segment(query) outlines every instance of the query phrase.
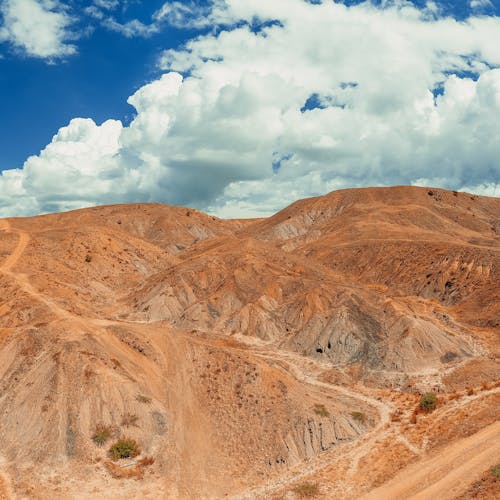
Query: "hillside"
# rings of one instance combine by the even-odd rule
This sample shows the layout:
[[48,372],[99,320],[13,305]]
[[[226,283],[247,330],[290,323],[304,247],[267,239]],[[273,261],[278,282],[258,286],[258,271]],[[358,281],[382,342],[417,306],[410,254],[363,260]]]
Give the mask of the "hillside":
[[[350,189],[299,201],[266,220],[223,220],[192,209],[155,204],[117,205],[35,217],[0,219],[0,497],[29,498],[300,498],[302,488],[311,488],[318,497],[355,499],[387,483],[387,491],[403,492],[396,473],[407,465],[415,478],[411,495],[425,489],[419,475],[442,461],[444,471],[436,477],[433,495],[443,499],[451,460],[463,451],[471,459],[468,478],[449,498],[458,497],[493,466],[500,453],[497,445],[475,452],[469,435],[493,442],[498,437],[500,296],[500,199],[415,187]],[[142,449],[137,458],[112,461],[106,451],[118,437],[133,437]],[[438,408],[430,414],[415,413],[422,393],[438,393]],[[94,442],[97,429],[107,429],[110,437],[102,447]]]

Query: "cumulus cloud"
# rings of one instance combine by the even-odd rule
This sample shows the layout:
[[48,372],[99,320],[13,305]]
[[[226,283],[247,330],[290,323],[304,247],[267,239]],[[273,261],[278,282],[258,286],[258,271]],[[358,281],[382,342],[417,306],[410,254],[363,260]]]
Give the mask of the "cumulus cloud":
[[52,59],[70,55],[76,52],[76,47],[67,41],[73,37],[69,29],[73,21],[64,8],[57,0],[4,0],[0,7],[0,12],[4,20],[0,28],[0,42],[8,42],[15,47],[21,50],[29,56],[47,59]]
[[128,101],[136,110],[136,117],[127,128],[112,120],[99,126],[91,121],[76,119],[60,131],[40,155],[29,158],[21,169],[5,172],[0,179],[0,215],[11,215],[122,201],[157,201],[190,205],[226,216],[266,215],[298,198],[347,187],[404,184],[423,184],[498,196],[500,146],[499,137],[500,89],[500,18],[482,16],[459,23],[451,18],[434,18],[402,1],[378,8],[368,2],[349,7],[334,2],[312,3],[301,0],[227,0],[224,4],[216,3],[210,15],[221,22],[221,29],[193,39],[180,49],[164,51],[159,63],[165,75],[138,90]]

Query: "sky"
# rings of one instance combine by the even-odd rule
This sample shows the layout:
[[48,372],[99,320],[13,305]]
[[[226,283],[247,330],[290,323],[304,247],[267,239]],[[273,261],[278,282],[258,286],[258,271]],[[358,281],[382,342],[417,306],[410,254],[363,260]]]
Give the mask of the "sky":
[[403,185],[423,185],[471,192],[489,196],[500,196],[500,0],[415,1],[243,0],[167,1],[161,0],[0,0],[0,217],[25,216],[111,203],[156,202],[190,206],[224,217],[253,217],[269,215],[298,199],[352,187]]

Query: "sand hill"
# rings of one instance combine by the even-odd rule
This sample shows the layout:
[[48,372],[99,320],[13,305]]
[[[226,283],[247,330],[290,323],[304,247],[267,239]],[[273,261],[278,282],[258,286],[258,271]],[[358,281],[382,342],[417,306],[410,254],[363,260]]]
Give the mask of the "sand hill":
[[[379,498],[494,498],[498,482],[489,470],[500,460],[499,388],[500,280],[500,200],[437,189],[401,187],[347,190],[297,202],[270,218],[258,220],[222,220],[192,209],[155,204],[116,205],[30,218],[0,220],[0,498],[183,498]],[[138,456],[114,460],[109,453],[111,444],[127,438],[137,441]],[[428,413],[418,410],[422,394],[430,392],[437,394],[437,409]]]

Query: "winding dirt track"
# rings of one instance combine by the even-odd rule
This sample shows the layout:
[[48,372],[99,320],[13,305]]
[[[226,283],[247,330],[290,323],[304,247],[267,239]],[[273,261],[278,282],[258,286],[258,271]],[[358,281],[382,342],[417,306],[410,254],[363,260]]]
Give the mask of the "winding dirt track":
[[363,496],[361,500],[399,500],[403,499],[412,500],[451,500],[464,491],[475,479],[480,477],[487,469],[493,466],[498,462],[500,455],[500,422],[496,422],[473,435],[456,442],[444,448],[438,453],[422,460],[406,468],[393,479],[380,487]]
[[[30,239],[29,234],[23,231],[15,231],[19,236],[19,240],[16,248],[12,254],[4,261],[0,267],[1,270],[5,272],[9,272],[15,265],[24,251]],[[0,231],[12,232],[9,222],[6,220],[2,220],[0,223]]]

